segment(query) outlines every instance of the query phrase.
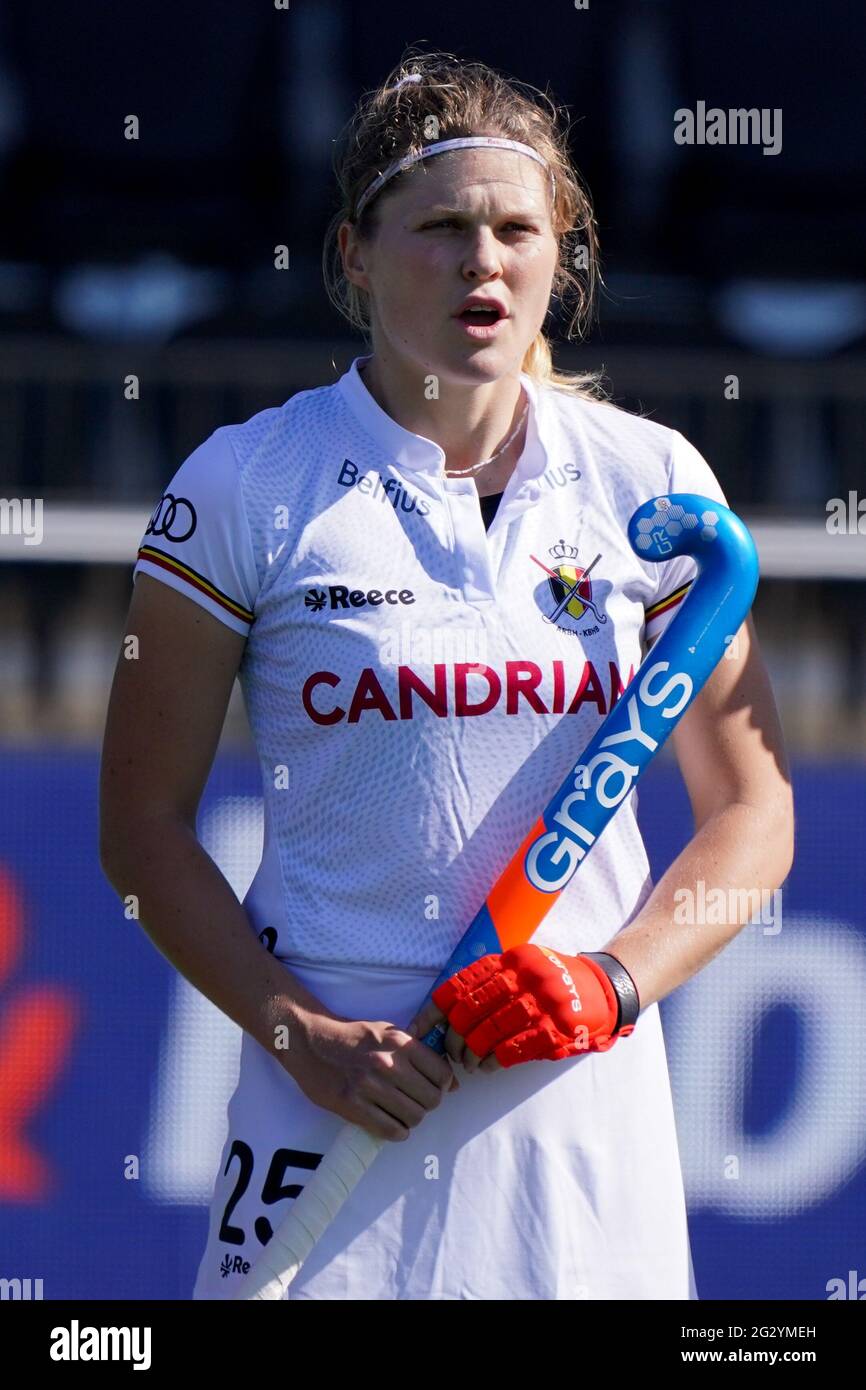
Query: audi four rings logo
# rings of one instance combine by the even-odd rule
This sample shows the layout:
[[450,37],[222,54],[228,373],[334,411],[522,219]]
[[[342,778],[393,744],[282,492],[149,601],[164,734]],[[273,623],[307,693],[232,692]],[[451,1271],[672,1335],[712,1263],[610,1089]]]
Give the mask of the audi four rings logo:
[[188,540],[195,530],[197,523],[196,513],[192,503],[187,499],[167,493],[162,496],[151,518],[145,533],[157,536],[164,536],[167,540],[178,543]]

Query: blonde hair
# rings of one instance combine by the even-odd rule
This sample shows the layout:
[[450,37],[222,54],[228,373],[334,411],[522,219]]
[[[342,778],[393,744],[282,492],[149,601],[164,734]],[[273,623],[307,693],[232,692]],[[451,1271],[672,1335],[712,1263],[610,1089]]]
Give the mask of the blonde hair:
[[[565,331],[567,339],[584,337],[591,321],[597,282],[601,282],[596,224],[590,199],[568,154],[568,128],[560,128],[558,109],[546,94],[477,62],[467,62],[443,51],[426,54],[411,45],[382,85],[364,95],[335,145],[333,167],[341,202],[326,231],[323,254],[323,274],[329,299],[351,325],[368,337],[370,325],[368,294],[346,278],[336,233],[344,220],[354,224],[362,240],[375,236],[377,203],[412,170],[396,174],[370,201],[357,219],[357,202],[370,183],[390,163],[432,141],[477,134],[502,136],[530,145],[547,163],[555,175],[555,194],[550,216],[559,251],[552,287],[554,298],[575,300]],[[600,372],[566,373],[554,368],[550,341],[541,329],[526,351],[520,368],[537,383],[594,400],[605,399]],[[420,74],[420,82],[396,84],[413,73]]]

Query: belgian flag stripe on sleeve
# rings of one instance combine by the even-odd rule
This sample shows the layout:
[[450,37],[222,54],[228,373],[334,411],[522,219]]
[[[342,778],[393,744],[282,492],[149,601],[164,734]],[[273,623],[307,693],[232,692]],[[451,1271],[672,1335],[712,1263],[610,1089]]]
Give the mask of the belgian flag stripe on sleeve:
[[657,601],[645,609],[645,624],[649,625],[652,620],[680,604],[690,588],[693,581],[689,581],[665,597]]
[[167,554],[151,546],[143,545],[138,552],[138,559],[148,561],[176,575],[211,599],[226,610],[242,620],[251,624],[254,620],[254,614],[224,593],[205,577],[175,557]]

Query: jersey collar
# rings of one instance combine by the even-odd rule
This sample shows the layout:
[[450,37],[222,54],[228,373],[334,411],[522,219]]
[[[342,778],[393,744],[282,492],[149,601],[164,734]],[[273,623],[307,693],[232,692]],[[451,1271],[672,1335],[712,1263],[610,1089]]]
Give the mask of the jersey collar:
[[[358,421],[390,458],[403,467],[441,475],[446,455],[439,445],[402,427],[382,409],[365,386],[359,371],[371,358],[370,354],[354,359],[350,369],[336,382],[344,399]],[[530,402],[525,449],[520,462],[527,461],[529,476],[535,476],[545,469],[547,452],[542,436],[542,422],[538,387],[531,377],[521,371],[520,380]]]

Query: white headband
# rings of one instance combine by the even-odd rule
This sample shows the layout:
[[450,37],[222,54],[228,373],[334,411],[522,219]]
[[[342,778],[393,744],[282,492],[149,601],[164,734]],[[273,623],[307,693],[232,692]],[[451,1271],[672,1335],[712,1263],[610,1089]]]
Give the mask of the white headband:
[[[555,176],[545,160],[530,146],[510,139],[488,136],[472,136],[446,140],[423,146],[419,152],[409,154],[394,162],[369,185],[359,200],[356,211],[355,220],[359,220],[365,206],[387,181],[406,168],[427,157],[455,149],[478,147],[489,147],[515,150],[531,158],[548,170],[551,183],[551,199],[555,197]],[[404,78],[399,85],[406,81],[415,80],[419,76],[413,74],[411,78]]]

